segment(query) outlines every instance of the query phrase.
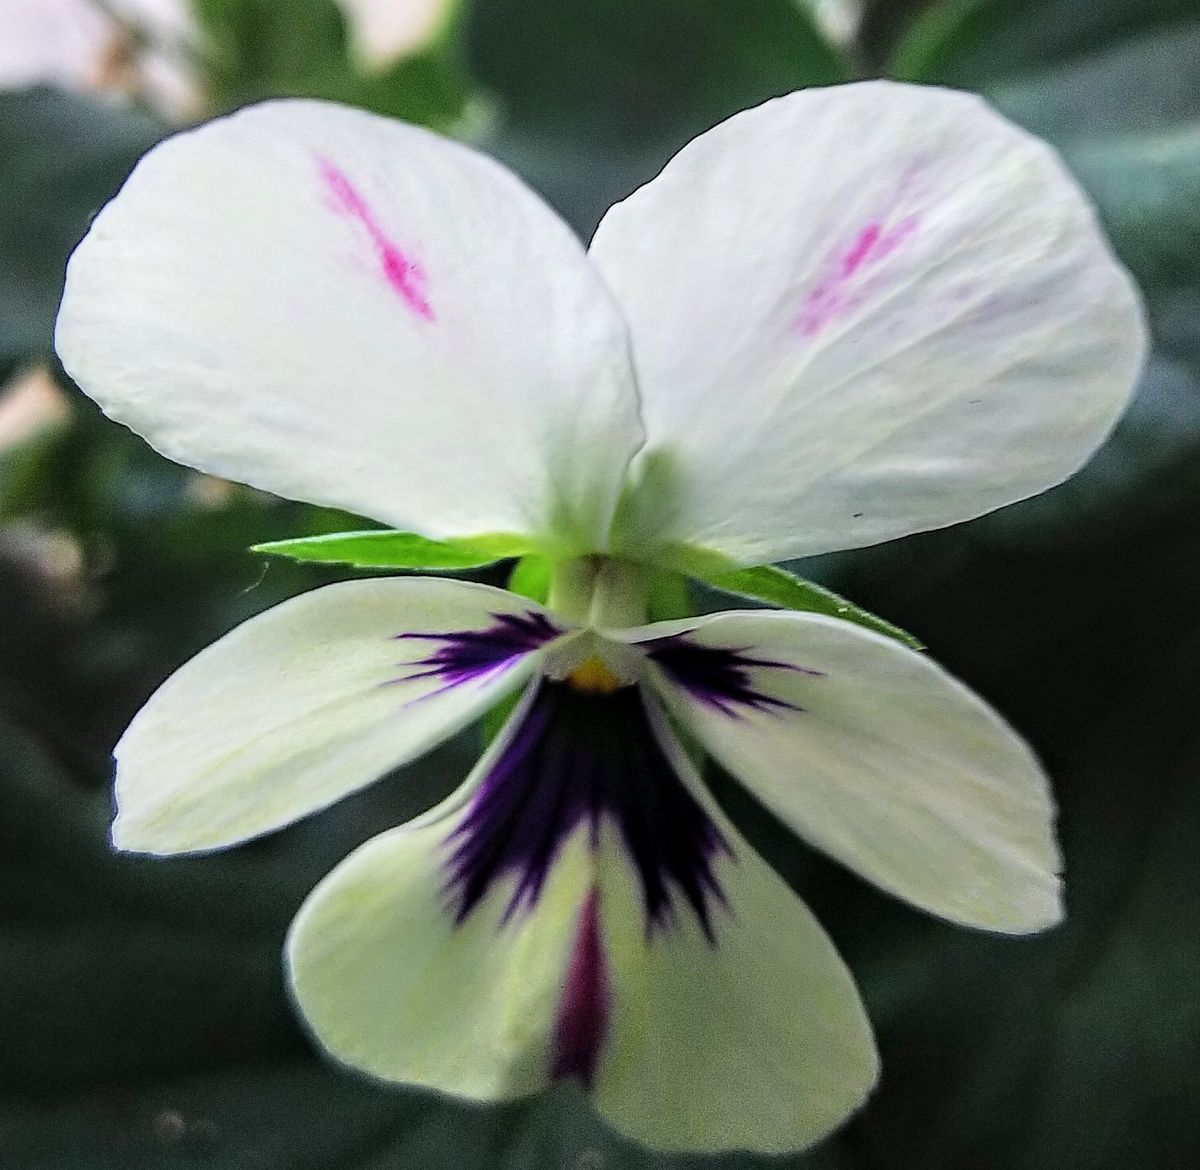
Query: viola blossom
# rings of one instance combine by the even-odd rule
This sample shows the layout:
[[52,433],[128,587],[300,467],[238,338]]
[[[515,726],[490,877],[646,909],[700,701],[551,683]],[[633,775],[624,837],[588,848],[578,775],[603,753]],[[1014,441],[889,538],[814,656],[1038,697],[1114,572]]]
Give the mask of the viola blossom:
[[136,100],[168,119],[181,122],[197,116],[203,103],[197,60],[200,32],[186,0],[8,0],[0,4],[0,88],[21,88],[44,83]]
[[101,406],[173,460],[265,490],[375,518],[390,531],[332,539],[330,555],[385,564],[461,566],[516,555],[551,572],[547,604],[499,588],[433,577],[364,578],[313,590],[246,622],[185,665],[147,702],[117,746],[115,844],[155,855],[222,848],[278,828],[356,791],[518,695],[508,721],[459,790],[431,811],[362,845],[311,893],[291,928],[286,955],[295,998],[319,1042],[340,1061],[379,1077],[487,1100],[518,1098],[570,1078],[617,1129],[655,1148],[790,1150],[820,1139],[862,1103],[878,1074],[870,1028],[849,973],[815,920],[712,800],[692,758],[703,749],[803,838],[890,893],[954,923],[1015,934],[1049,927],[1062,915],[1052,799],[1033,753],[993,710],[924,656],[883,632],[818,612],[750,609],[648,624],[648,589],[677,573],[761,586],[769,563],[881,541],[971,518],[1062,481],[1099,446],[1125,405],[1145,347],[1140,302],[1055,153],[964,93],[877,82],[799,92],[737,115],[690,143],[654,180],[609,211],[588,251],[523,183],[488,158],[423,130],[330,104],[290,101],[252,107],[157,145],[102,212],[71,261],[57,335],[65,368]]

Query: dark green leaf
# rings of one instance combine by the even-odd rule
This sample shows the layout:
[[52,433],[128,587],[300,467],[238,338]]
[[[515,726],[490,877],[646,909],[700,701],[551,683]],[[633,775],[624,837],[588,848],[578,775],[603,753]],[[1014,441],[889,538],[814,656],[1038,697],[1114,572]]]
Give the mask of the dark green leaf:
[[893,55],[894,74],[909,80],[932,81],[978,88],[1002,77],[1028,73],[1053,63],[1084,58],[1118,41],[1157,30],[1173,22],[1196,16],[1195,0],[952,0],[933,4],[912,24]]
[[847,79],[851,67],[816,28],[808,11],[792,0],[596,0],[590,3],[545,4],[537,0],[479,0],[470,7],[467,28],[468,61],[475,76],[493,91],[501,103],[501,125],[486,144],[541,189],[586,236],[609,205],[652,176],[687,139],[740,110],[798,88]]
[[51,352],[53,331],[68,255],[87,229],[91,217],[113,195],[138,158],[163,135],[163,128],[150,118],[118,104],[45,89],[0,93],[0,159],[4,159],[4,183],[0,195],[0,365]]
[[494,534],[442,541],[432,540],[416,534],[386,530],[367,530],[269,542],[252,546],[252,552],[300,561],[345,564],[360,568],[399,569],[453,569],[476,568],[505,558],[522,555],[529,550],[529,541],[522,537]]
[[805,85],[832,83],[846,78],[848,69],[802,7],[787,0],[663,0],[651,4],[630,0],[594,0],[586,4],[544,4],[536,0],[495,0],[475,5],[470,31],[477,76],[503,98],[510,117],[524,125],[631,141],[655,141],[665,134],[695,132],[742,107]]
[[914,649],[923,649],[919,640],[893,624],[857,606],[825,587],[798,577],[775,565],[736,570],[704,577],[707,583],[723,591],[757,599],[776,607],[837,617],[893,638]]

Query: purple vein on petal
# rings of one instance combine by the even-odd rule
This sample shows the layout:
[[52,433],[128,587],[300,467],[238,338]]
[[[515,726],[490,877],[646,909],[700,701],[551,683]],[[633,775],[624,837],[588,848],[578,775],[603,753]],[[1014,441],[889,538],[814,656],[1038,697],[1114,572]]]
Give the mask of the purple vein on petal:
[[564,633],[543,613],[529,612],[519,614],[491,613],[492,625],[479,629],[438,632],[407,632],[394,635],[395,640],[413,640],[437,643],[430,652],[404,665],[418,669],[388,683],[401,683],[434,677],[443,683],[442,690],[491,676],[505,669],[517,660]]
[[503,917],[506,922],[536,904],[563,845],[578,829],[585,828],[595,849],[604,823],[616,829],[641,888],[648,935],[678,926],[680,906],[689,906],[709,942],[716,945],[713,906],[726,904],[715,869],[716,857],[733,853],[713,820],[681,780],[649,714],[641,687],[629,684],[607,694],[580,690],[569,683],[541,678],[520,722],[489,770],[466,813],[448,839],[448,889],[456,921],[463,922],[502,877],[515,879]]
[[600,892],[593,886],[580,911],[575,938],[553,1030],[550,1077],[555,1080],[576,1079],[588,1090],[593,1086],[601,1052],[607,1035],[611,1003],[611,987],[600,912]]
[[775,710],[803,711],[799,705],[771,695],[757,685],[753,674],[754,670],[784,670],[814,678],[824,677],[823,672],[794,664],[753,655],[748,647],[713,647],[693,641],[685,633],[672,635],[641,643],[641,647],[653,661],[657,663],[672,680],[698,701],[731,717],[736,717],[744,710],[768,711]]

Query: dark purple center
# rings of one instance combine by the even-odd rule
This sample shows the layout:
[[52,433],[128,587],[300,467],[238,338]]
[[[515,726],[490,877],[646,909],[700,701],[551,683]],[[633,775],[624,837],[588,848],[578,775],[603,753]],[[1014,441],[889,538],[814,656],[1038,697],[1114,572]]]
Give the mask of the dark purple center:
[[730,852],[717,827],[680,779],[652,723],[640,688],[629,684],[607,694],[584,690],[542,677],[512,737],[492,765],[467,814],[450,839],[450,887],[458,922],[466,918],[501,876],[516,875],[516,884],[505,912],[505,920],[538,900],[553,861],[567,838],[580,826],[588,826],[594,843],[605,820],[617,829],[641,884],[648,932],[675,924],[680,900],[690,906],[706,936],[714,942],[711,903],[724,901],[712,866],[715,855]]
[[[466,813],[447,840],[448,892],[457,924],[466,919],[500,879],[515,879],[503,916],[504,923],[537,902],[558,854],[574,832],[585,831],[594,849],[604,828],[616,830],[641,888],[647,936],[681,926],[680,915],[690,912],[711,945],[716,945],[715,913],[726,901],[714,867],[719,856],[733,853],[716,824],[680,776],[673,759],[680,751],[653,697],[637,685],[623,685],[595,658],[560,682],[542,676],[533,686],[513,730],[493,760]],[[608,1033],[611,997],[602,919],[602,887],[593,885],[581,907],[549,1048],[550,1075],[592,1085]],[[681,688],[706,705],[733,718],[748,709],[775,712],[801,708],[764,692],[756,682],[758,669],[798,669],[736,649],[707,648],[679,635],[644,643],[641,648]],[[439,636],[443,645],[424,663],[449,684],[487,671],[559,633],[546,619],[530,614],[524,618],[497,617],[497,626],[477,633]]]

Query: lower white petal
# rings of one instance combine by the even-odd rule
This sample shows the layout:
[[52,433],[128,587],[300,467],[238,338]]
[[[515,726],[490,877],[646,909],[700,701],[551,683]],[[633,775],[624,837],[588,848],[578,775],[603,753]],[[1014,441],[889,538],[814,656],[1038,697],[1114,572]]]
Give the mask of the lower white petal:
[[474,719],[528,676],[537,648],[557,632],[541,608],[507,592],[481,585],[433,578],[392,578],[341,583],[303,594],[244,623],[181,667],[146,703],[117,745],[115,845],[131,851],[169,853],[222,847],[279,827],[334,802],[420,754]]
[[302,908],[289,936],[288,955],[295,996],[321,1043],[339,1059],[379,1076],[484,1099],[507,1099],[567,1078],[583,1083],[601,1114],[630,1137],[661,1149],[798,1149],[819,1139],[857,1108],[875,1081],[877,1061],[868,1023],[849,974],[828,939],[801,903],[737,835],[703,791],[661,714],[632,685],[605,691],[541,679],[463,789],[428,818],[367,843],[323,882]]
[[450,861],[461,809],[502,746],[499,740],[460,791],[424,818],[366,842],[322,881],[305,902],[288,932],[287,957],[293,993],[317,1040],[337,1059],[382,1079],[422,1085],[474,1099],[503,1100],[534,1093],[551,1082],[554,1021],[571,952],[582,892],[590,886],[590,859],[583,835],[576,835],[559,854],[534,905],[513,920],[508,914],[513,882],[503,879],[463,916],[455,906]]
[[720,823],[734,854],[718,859],[714,875],[727,905],[716,907],[712,943],[691,918],[676,927],[650,937],[641,926],[640,895],[627,864],[607,864],[603,886],[604,925],[612,992],[611,1028],[595,1084],[595,1105],[619,1130],[648,1145],[662,1149],[783,1151],[802,1149],[825,1137],[861,1105],[877,1079],[878,1063],[870,1028],[851,976],[824,931],[801,901],[725,822]]
[[705,747],[797,833],[883,888],[933,913],[967,925],[1017,933],[1045,928],[1061,919],[1059,855],[1053,832],[1054,809],[1046,778],[1031,750],[996,712],[932,661],[889,638],[825,615],[745,611],[650,627],[632,634],[664,671],[663,688]]

